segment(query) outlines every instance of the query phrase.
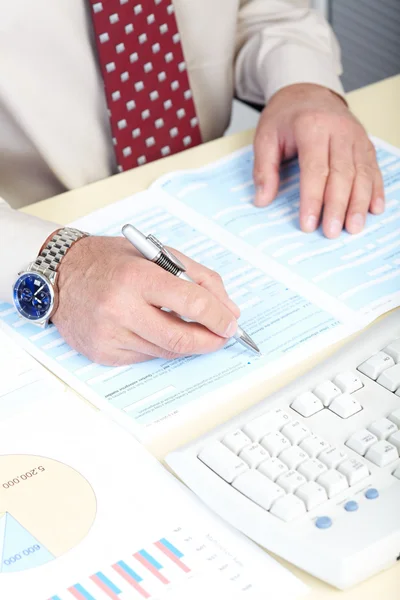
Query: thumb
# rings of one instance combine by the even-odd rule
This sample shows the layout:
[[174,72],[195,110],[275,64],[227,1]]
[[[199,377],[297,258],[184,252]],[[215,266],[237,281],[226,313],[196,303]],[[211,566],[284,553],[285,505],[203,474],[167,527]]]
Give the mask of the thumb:
[[264,207],[271,203],[277,194],[279,186],[280,178],[279,172],[281,157],[278,136],[276,131],[266,130],[262,126],[262,121],[260,121],[260,125],[256,132],[254,143],[254,152],[255,156],[254,165],[253,176],[256,189],[255,206],[260,207]]

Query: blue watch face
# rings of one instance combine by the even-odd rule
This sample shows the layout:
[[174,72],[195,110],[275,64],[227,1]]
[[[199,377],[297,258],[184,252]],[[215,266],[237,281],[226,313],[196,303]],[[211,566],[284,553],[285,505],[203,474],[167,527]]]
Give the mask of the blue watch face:
[[24,317],[32,321],[43,319],[47,316],[52,307],[53,302],[53,292],[47,280],[39,274],[31,273],[24,273],[18,279],[14,287],[14,292],[13,296],[15,305],[19,313]]

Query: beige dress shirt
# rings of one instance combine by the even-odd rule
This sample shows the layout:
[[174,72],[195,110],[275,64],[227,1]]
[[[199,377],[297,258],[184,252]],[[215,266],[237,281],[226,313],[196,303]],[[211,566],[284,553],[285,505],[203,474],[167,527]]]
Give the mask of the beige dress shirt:
[[[101,77],[95,56],[90,18],[85,0],[0,0],[0,300],[10,300],[12,285],[19,271],[35,258],[44,240],[58,226],[15,211],[19,207],[104,178],[116,171]],[[339,79],[341,70],[339,48],[331,29],[321,16],[310,9],[308,0],[173,0],[202,135],[204,141],[221,136],[229,124],[233,93],[243,99],[263,104],[279,89],[294,83],[305,82],[323,85],[339,93],[343,92]]]

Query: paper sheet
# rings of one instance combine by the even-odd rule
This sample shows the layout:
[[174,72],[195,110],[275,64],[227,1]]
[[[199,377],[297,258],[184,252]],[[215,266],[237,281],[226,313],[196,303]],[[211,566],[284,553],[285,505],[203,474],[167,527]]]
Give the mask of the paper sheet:
[[16,418],[5,419],[0,424],[0,597],[9,600],[72,600],[149,599],[224,598],[258,600],[267,597],[293,599],[305,593],[306,587],[259,548],[207,511],[204,506],[129,435],[68,393],[52,396],[44,386],[41,396]]
[[298,230],[298,168],[295,162],[283,167],[281,195],[270,207],[261,211],[250,204],[254,191],[251,178],[252,156],[250,148],[203,169],[166,176],[149,191],[123,200],[78,221],[73,225],[85,230],[106,235],[119,235],[123,224],[130,221],[146,233],[154,233],[163,243],[172,245],[221,274],[229,293],[242,309],[240,324],[255,340],[263,352],[263,357],[255,358],[234,340],[229,341],[222,351],[209,356],[183,358],[173,361],[157,360],[132,366],[112,369],[94,364],[66,345],[54,327],[39,332],[33,325],[22,322],[8,305],[0,305],[0,319],[34,355],[75,389],[142,439],[158,435],[173,423],[184,422],[187,415],[199,415],[217,403],[225,402],[271,376],[289,368],[304,358],[360,329],[379,315],[400,303],[399,282],[400,154],[378,144],[378,156],[384,173],[387,190],[388,208],[382,217],[369,216],[366,232],[353,237],[345,233],[337,240],[329,241],[319,233],[304,234]]
[[281,185],[279,194],[270,207],[262,209],[253,207],[255,190],[252,178],[253,160],[253,149],[249,147],[203,169],[167,175],[153,185],[153,189],[162,189],[248,244],[270,258],[282,268],[295,273],[312,285],[339,301],[352,310],[367,314],[373,311],[376,318],[378,312],[383,313],[399,303],[400,299],[400,151],[378,140],[374,139],[378,161],[384,179],[386,202],[385,213],[379,216],[368,215],[365,229],[359,235],[351,235],[343,232],[339,239],[329,241],[320,231],[306,235],[299,230],[298,216],[300,200],[299,191],[299,168],[297,160],[287,163],[281,170]]
[[227,400],[232,392],[237,392],[239,382],[244,390],[252,383],[288,366],[288,361],[295,362],[314,349],[335,341],[343,335],[341,322],[347,315],[333,306],[328,313],[325,297],[313,301],[295,291],[289,281],[279,281],[265,263],[264,257],[255,262],[247,250],[238,254],[218,231],[214,232],[206,219],[188,214],[185,206],[161,192],[147,192],[118,203],[83,219],[76,223],[81,229],[106,235],[119,235],[123,224],[130,221],[147,233],[152,232],[166,243],[173,243],[189,255],[216,270],[222,275],[229,291],[242,310],[241,324],[252,336],[263,352],[262,358],[255,357],[234,340],[229,341],[224,349],[212,355],[182,358],[174,361],[156,360],[128,367],[108,368],[93,363],[73,350],[63,341],[54,327],[39,331],[33,324],[23,322],[8,305],[0,305],[0,316],[5,324],[35,356],[75,389],[144,439],[148,434],[156,436],[172,417],[184,417],[185,410],[206,411],[211,404],[221,400],[221,386],[231,386],[222,396]]
[[61,382],[48,372],[16,344],[11,338],[0,330],[0,420],[5,417],[17,414],[32,402],[36,397],[40,397],[43,386],[54,393],[62,391],[65,387]]

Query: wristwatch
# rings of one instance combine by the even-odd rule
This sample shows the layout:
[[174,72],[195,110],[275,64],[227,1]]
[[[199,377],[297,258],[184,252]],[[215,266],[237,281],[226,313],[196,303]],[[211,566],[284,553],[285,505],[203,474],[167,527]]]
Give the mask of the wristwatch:
[[48,239],[37,258],[28,266],[26,271],[20,272],[13,288],[13,301],[20,318],[44,328],[47,326],[58,305],[58,294],[57,281],[58,269],[63,258],[74,243],[88,234],[76,229],[66,227],[58,230]]

